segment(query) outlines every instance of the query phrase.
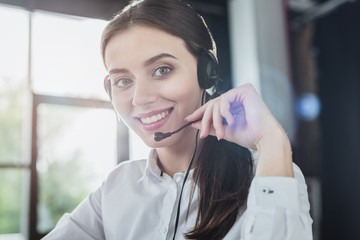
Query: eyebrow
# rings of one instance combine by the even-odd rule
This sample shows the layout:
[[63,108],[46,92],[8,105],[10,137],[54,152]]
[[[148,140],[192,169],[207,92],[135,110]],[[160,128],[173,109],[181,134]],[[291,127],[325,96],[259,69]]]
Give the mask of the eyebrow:
[[144,62],[144,66],[146,66],[150,65],[158,60],[162,58],[170,58],[177,59],[176,57],[170,54],[165,53],[161,53],[161,54],[155,56],[149,59]]
[[123,68],[120,69],[116,68],[114,69],[113,69],[109,71],[109,75],[121,73],[129,73],[129,71],[127,69]]
[[[177,59],[176,57],[170,54],[166,53],[161,53],[145,61],[143,65],[146,66],[148,66],[152,64],[160,59],[165,58],[170,58]],[[125,68],[115,68],[109,71],[109,75],[113,74],[122,73],[129,73],[129,70]]]

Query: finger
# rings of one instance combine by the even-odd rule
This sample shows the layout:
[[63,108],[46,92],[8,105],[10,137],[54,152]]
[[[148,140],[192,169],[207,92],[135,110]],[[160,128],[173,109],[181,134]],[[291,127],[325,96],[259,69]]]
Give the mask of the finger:
[[213,126],[215,130],[217,139],[219,140],[223,138],[224,136],[224,127],[222,123],[222,116],[221,116],[219,107],[218,103],[215,103],[213,109],[213,117],[212,115]]
[[202,138],[204,138],[208,136],[210,132],[210,128],[212,124],[212,120],[213,104],[209,102],[209,103],[203,115],[202,120],[202,124],[200,136]]
[[[202,124],[202,120],[196,122],[192,124],[191,123],[191,127],[193,127],[193,128],[201,130]],[[208,135],[216,136],[216,133],[214,128],[211,128],[209,133]]]
[[223,118],[225,118],[228,125],[231,126],[233,125],[234,121],[234,117],[231,111],[230,104],[227,100],[226,98],[220,98],[220,114],[221,114]]
[[193,121],[201,119],[204,113],[207,106],[207,104],[206,104],[202,106],[196,110],[191,114],[186,117],[185,120],[190,122]]
[[198,120],[200,121],[194,122],[195,123],[191,124],[191,128],[192,127],[196,129],[201,130],[202,122],[202,120]]

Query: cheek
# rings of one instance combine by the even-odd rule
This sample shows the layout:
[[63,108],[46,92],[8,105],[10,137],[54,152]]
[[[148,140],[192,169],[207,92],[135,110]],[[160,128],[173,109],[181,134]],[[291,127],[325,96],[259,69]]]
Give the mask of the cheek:
[[201,100],[201,94],[202,92],[200,88],[197,84],[192,84],[194,85],[182,85],[175,87],[177,88],[168,89],[168,95],[169,99],[172,99],[177,105],[182,107],[178,110],[185,111],[185,114],[189,114],[200,106]]
[[131,103],[124,101],[120,101],[117,97],[113,99],[113,106],[115,110],[118,115],[119,116],[120,116],[122,120],[126,122],[126,118],[128,117],[131,112]]
[[170,98],[175,99],[179,99],[179,100],[184,98],[190,101],[198,98],[198,96],[197,96],[201,90],[200,88],[196,77],[194,77],[194,74],[183,74],[178,77],[167,84],[167,85],[164,90]]

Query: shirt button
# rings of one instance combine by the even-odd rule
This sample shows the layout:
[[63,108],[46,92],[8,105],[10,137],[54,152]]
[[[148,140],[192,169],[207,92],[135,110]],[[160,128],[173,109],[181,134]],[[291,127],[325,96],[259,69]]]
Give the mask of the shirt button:
[[273,190],[269,188],[266,187],[262,189],[262,192],[266,194],[270,194],[274,193],[274,190]]
[[162,229],[161,230],[163,234],[167,233],[167,228],[166,227],[162,227]]

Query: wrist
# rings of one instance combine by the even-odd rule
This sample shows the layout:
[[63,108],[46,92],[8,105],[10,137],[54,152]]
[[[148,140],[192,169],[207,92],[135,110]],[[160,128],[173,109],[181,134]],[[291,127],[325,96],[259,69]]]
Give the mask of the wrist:
[[259,159],[256,170],[256,175],[261,176],[282,176],[293,177],[292,156],[291,144],[285,132],[281,129],[275,129],[262,136],[257,143],[256,146],[259,153]]
[[268,148],[275,149],[282,149],[282,148],[291,150],[290,142],[284,130],[277,128],[279,129],[274,129],[270,130],[265,134],[259,138],[259,139],[256,143],[256,149],[260,152],[265,149]]

